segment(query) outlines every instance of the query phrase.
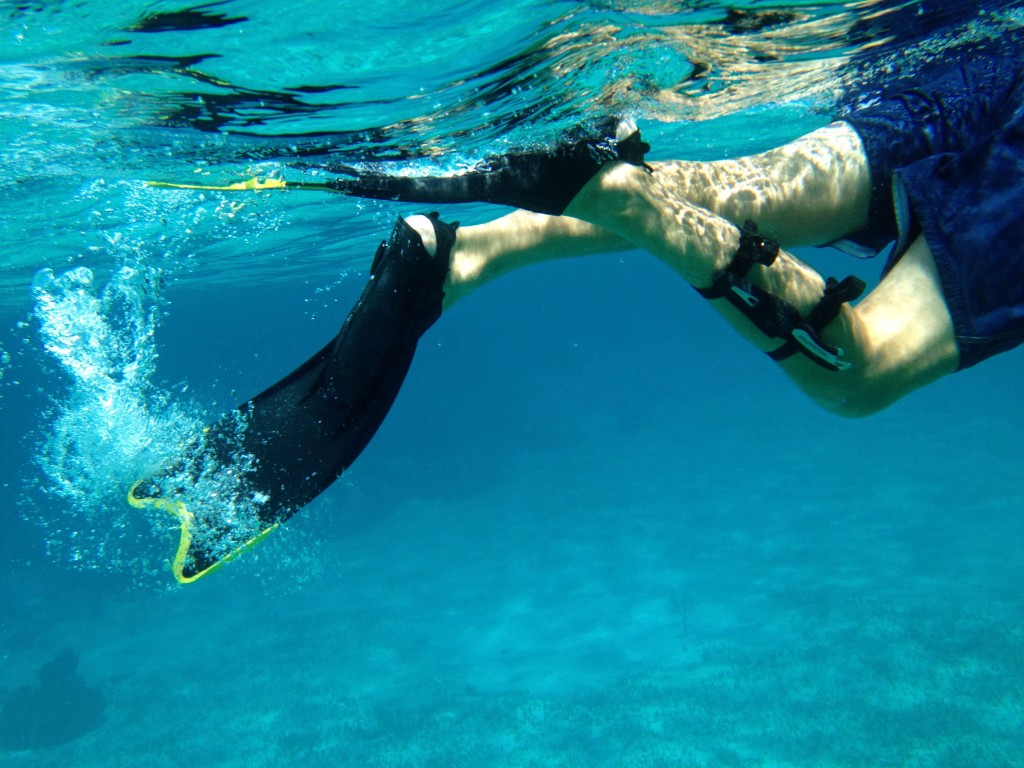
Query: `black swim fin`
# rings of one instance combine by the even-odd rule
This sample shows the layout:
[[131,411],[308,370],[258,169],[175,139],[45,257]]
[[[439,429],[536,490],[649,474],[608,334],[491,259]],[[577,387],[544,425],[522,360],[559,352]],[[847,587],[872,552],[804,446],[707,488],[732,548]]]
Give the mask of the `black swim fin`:
[[[440,317],[450,254],[458,224],[447,225],[431,214],[437,241],[436,256],[429,256],[418,233],[400,218],[388,240],[380,245],[371,267],[371,278],[335,339],[293,373],[212,425],[186,461],[135,484],[127,496],[131,506],[157,508],[177,516],[182,534],[173,564],[174,576],[182,583],[194,581],[251,547],[328,487],[353,462],[374,435],[394,401],[412,361],[419,337]],[[190,509],[186,499],[190,477],[183,467],[202,467],[204,472],[240,474],[246,500],[255,500],[257,523],[241,527],[206,510]]]
[[552,149],[506,154],[488,158],[475,168],[449,176],[396,176],[374,170],[363,170],[345,166],[334,166],[328,169],[348,176],[330,180],[323,185],[347,195],[427,204],[475,202],[498,203],[545,214],[560,215],[582,188],[607,162],[622,161],[645,167],[644,157],[651,147],[641,139],[640,133],[633,121],[610,118],[590,127],[579,129]]

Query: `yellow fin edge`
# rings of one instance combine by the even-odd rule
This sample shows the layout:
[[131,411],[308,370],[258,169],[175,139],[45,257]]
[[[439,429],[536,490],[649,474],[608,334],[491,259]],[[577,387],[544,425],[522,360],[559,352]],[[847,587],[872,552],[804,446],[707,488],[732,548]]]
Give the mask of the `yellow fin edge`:
[[253,191],[280,190],[284,189],[326,192],[338,192],[335,188],[325,183],[297,181],[287,181],[282,179],[253,177],[247,180],[225,185],[209,185],[153,181],[145,181],[146,186],[164,189],[176,189],[222,191]]
[[238,558],[258,544],[278,527],[280,523],[274,523],[207,568],[191,576],[185,576],[183,571],[188,551],[192,541],[191,529],[195,518],[182,501],[153,497],[140,498],[135,495],[135,490],[144,480],[140,480],[133,484],[127,495],[128,504],[135,509],[156,509],[171,514],[180,522],[180,537],[178,547],[172,565],[172,569],[175,579],[182,584],[189,584],[219,569],[224,565]]
[[254,177],[248,180],[227,185],[206,185],[175,183],[155,181],[146,181],[147,186],[161,188],[224,191],[251,191],[285,189],[290,185],[282,179]]

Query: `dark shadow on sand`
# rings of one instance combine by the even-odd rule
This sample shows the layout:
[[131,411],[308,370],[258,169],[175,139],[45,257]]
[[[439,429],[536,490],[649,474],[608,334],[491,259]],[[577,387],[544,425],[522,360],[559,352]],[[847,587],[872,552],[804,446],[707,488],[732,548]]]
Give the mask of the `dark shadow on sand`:
[[37,670],[37,684],[20,686],[4,699],[0,712],[0,748],[11,750],[26,750],[57,746],[66,743],[95,729],[102,723],[105,701],[98,688],[88,686],[77,674],[78,656],[73,650],[66,650]]

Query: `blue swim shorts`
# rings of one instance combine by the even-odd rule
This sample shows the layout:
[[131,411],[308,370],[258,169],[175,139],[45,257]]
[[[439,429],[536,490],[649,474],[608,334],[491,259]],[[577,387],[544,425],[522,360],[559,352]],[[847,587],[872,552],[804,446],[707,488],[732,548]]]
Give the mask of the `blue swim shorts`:
[[868,228],[850,238],[877,250],[895,240],[897,244],[887,270],[916,236],[924,235],[935,260],[959,345],[961,370],[1024,342],[1024,73],[1018,58],[975,53],[924,73],[916,82],[854,106],[837,116],[851,125],[863,141],[874,184]]

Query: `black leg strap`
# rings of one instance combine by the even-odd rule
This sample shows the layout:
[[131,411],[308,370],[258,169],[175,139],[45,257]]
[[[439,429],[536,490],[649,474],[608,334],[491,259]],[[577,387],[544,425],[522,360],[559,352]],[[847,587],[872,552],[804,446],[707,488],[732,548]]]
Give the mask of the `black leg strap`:
[[[741,230],[739,246],[732,260],[724,271],[738,278],[745,278],[756,263],[771,267],[780,252],[778,242],[758,234],[758,225],[752,220],[747,220]],[[712,288],[706,289],[696,289],[705,299],[725,298],[730,287],[727,281],[719,280],[717,286],[713,280]],[[714,277],[717,278],[724,273],[720,272]]]
[[842,304],[855,300],[863,294],[866,286],[864,281],[854,276],[848,276],[840,282],[833,277],[827,279],[824,295],[805,321],[800,322],[790,331],[788,340],[781,348],[767,354],[775,361],[785,360],[798,352],[802,352],[820,365],[831,370],[844,370],[852,366],[849,362],[842,360],[844,350],[829,345],[823,341],[820,334],[822,330],[838,316]]
[[773,360],[781,361],[800,351],[818,365],[837,372],[851,367],[851,363],[843,359],[844,350],[826,343],[821,336],[821,331],[838,316],[842,304],[857,299],[865,289],[865,282],[851,275],[841,281],[829,278],[822,298],[806,319],[802,318],[794,306],[753,284],[746,276],[756,263],[771,267],[780,252],[778,242],[758,234],[757,224],[748,219],[741,231],[739,247],[730,264],[713,276],[710,289],[696,289],[706,299],[726,299],[768,337],[785,339],[783,346],[768,354]]

